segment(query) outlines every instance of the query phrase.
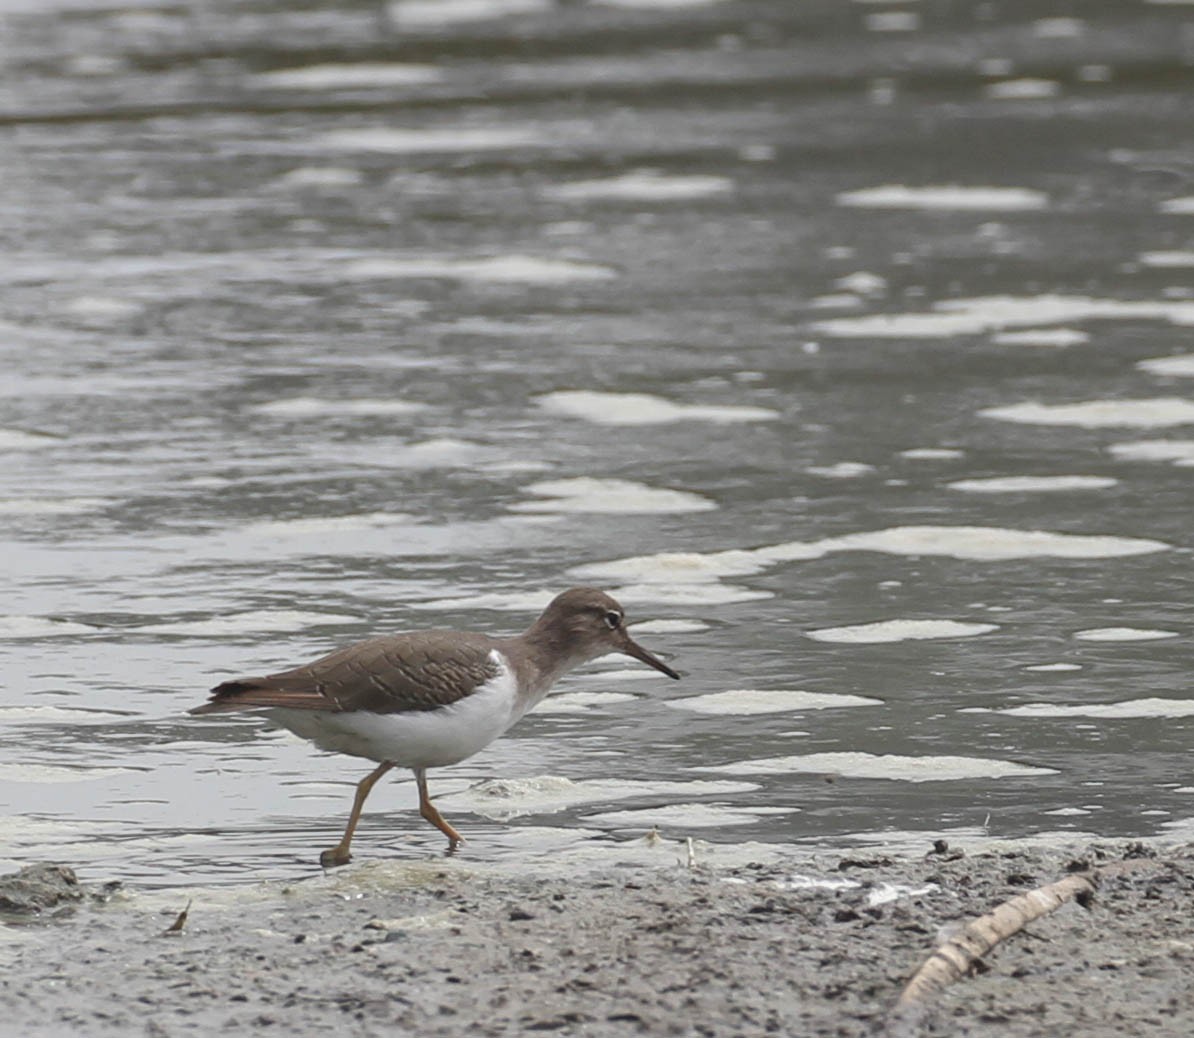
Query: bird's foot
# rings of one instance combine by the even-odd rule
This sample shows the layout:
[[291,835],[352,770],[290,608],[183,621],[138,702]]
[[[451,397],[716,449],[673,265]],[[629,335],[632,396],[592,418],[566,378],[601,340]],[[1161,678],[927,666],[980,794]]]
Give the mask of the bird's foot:
[[347,864],[353,859],[346,847],[338,846],[321,852],[320,857],[320,863],[323,868],[330,868],[342,866]]

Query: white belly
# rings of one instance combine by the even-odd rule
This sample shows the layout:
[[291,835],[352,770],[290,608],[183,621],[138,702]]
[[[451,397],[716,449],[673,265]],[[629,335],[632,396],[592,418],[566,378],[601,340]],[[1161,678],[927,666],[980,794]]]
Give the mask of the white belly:
[[344,753],[380,762],[387,761],[409,769],[445,766],[466,759],[493,741],[522,715],[517,707],[515,676],[504,658],[495,651],[490,655],[500,668],[498,675],[461,700],[433,710],[383,714],[362,711],[342,712],[272,709],[266,712],[272,720],[327,751]]

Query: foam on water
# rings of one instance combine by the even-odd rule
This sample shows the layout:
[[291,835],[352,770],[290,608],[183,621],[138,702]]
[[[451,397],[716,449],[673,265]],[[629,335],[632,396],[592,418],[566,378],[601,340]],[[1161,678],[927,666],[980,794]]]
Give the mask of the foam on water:
[[462,23],[500,19],[514,15],[533,14],[554,10],[554,0],[398,0],[388,5],[388,15],[390,22],[401,28],[433,28]]
[[28,450],[57,445],[64,442],[61,438],[44,434],[26,432],[21,430],[0,428],[0,451],[9,450]]
[[631,701],[638,698],[628,693],[606,692],[572,692],[551,695],[534,709],[536,714],[583,714],[594,708]]
[[97,633],[98,627],[40,616],[14,615],[0,615],[0,639],[18,639],[68,636]]
[[126,721],[136,715],[131,713],[120,713],[96,709],[70,708],[36,705],[38,706],[0,706],[0,724],[6,723],[19,724],[23,723],[57,725],[101,724]]
[[640,393],[617,393],[580,390],[552,392],[535,398],[538,405],[550,412],[583,419],[597,424],[620,426],[635,426],[687,421],[697,421],[720,424],[774,420],[779,417],[778,412],[767,408],[747,406],[679,404],[661,397]]
[[293,610],[259,610],[215,616],[204,620],[184,620],[146,625],[133,628],[130,633],[174,634],[201,637],[223,637],[231,635],[301,631],[311,627],[330,624],[357,623],[359,618],[347,615]]
[[731,585],[719,584],[684,583],[678,584],[635,583],[620,585],[610,591],[621,602],[635,605],[660,603],[680,608],[734,604],[773,598],[775,592],[749,589]]
[[846,479],[855,478],[876,472],[875,466],[869,464],[849,461],[842,461],[829,466],[810,466],[804,470],[810,474],[827,478],[840,479]]
[[1115,457],[1124,460],[1159,461],[1171,461],[1180,466],[1194,465],[1194,440],[1148,440],[1117,443],[1110,445],[1107,450]]
[[[1111,536],[1066,534],[1047,531],[987,527],[903,526],[806,542],[790,542],[753,549],[727,550],[705,554],[668,552],[647,556],[636,556],[578,566],[568,570],[570,576],[597,583],[609,581],[635,580],[626,590],[643,601],[666,601],[669,594],[689,603],[725,601],[715,594],[701,595],[696,589],[716,585],[724,577],[755,575],[777,564],[819,559],[838,551],[872,551],[901,556],[940,556],[973,561],[1003,561],[1033,558],[1087,559],[1125,557],[1168,550],[1170,545],[1156,540]],[[736,591],[732,601],[750,601],[750,596],[769,597],[769,592]]]
[[816,641],[852,644],[876,644],[918,640],[969,637],[985,634],[998,629],[998,624],[972,623],[949,620],[923,620],[897,619],[857,625],[822,629],[805,632],[807,637]]
[[428,405],[410,401],[383,399],[323,399],[307,397],[298,397],[269,402],[251,407],[249,411],[273,416],[304,419],[314,417],[337,416],[382,416],[411,414],[429,410]]
[[1106,489],[1117,485],[1119,481],[1109,477],[1074,475],[1059,475],[1042,477],[1026,476],[996,477],[953,481],[946,485],[951,489],[974,493],[1027,493]]
[[1097,400],[1066,404],[1047,404],[1031,402],[982,409],[977,413],[983,417],[1025,424],[1040,424],[1089,428],[1119,427],[1158,428],[1176,425],[1194,424],[1194,401],[1173,397],[1160,397],[1151,399]]
[[1041,776],[1059,773],[1054,769],[1028,765],[1005,760],[952,756],[927,756],[879,755],[857,752],[828,752],[792,756],[746,760],[718,766],[703,766],[695,770],[744,775],[789,774],[795,773],[832,774],[853,778],[886,779],[911,782],[950,781],[973,779],[992,779],[1013,776]]
[[899,452],[899,456],[909,460],[953,460],[965,457],[965,452],[957,449],[947,448],[912,448]]
[[688,492],[654,487],[626,480],[579,477],[538,482],[529,486],[524,490],[549,500],[514,503],[509,506],[512,511],[532,513],[654,514],[675,514],[708,511],[718,508],[715,503],[699,495]]
[[439,82],[444,78],[442,70],[431,65],[384,63],[359,63],[355,64],[326,64],[282,69],[253,75],[251,82],[258,86],[277,89],[325,90],[422,85]]
[[1055,663],[1030,665],[1023,668],[1026,672],[1064,672],[1079,671],[1082,669],[1081,665],[1072,663],[1059,662]]
[[413,279],[443,279],[485,283],[506,283],[536,285],[548,285],[607,280],[617,276],[617,272],[610,267],[568,260],[512,254],[471,260],[429,257],[422,259],[372,258],[345,263],[340,271],[345,279],[366,280]]
[[670,708],[717,716],[744,716],[760,714],[882,705],[884,700],[847,694],[812,693],[801,690],[773,689],[739,689],[687,698],[669,700],[664,704]]
[[669,175],[651,170],[642,170],[615,177],[572,182],[543,189],[544,197],[558,201],[684,201],[723,195],[733,192],[735,185],[729,177],[706,175]]
[[560,776],[542,775],[528,778],[484,780],[463,791],[441,795],[437,799],[451,804],[453,810],[465,810],[496,821],[505,821],[526,815],[554,813],[581,805],[645,797],[661,797],[669,799],[679,796],[706,795],[725,795],[754,791],[758,784],[728,781],[668,781],[648,782],[620,779],[571,780]]
[[299,167],[280,176],[273,181],[273,186],[284,189],[297,188],[350,187],[359,185],[364,179],[360,171],[346,167]]
[[[1159,205],[1160,212],[1171,214],[1190,215],[1194,214],[1194,195],[1166,200]],[[1194,3],[1194,0],[1186,0],[1186,2]]]
[[1183,326],[1194,325],[1194,301],[1138,300],[1124,301],[1078,296],[1045,295],[1032,296],[991,296],[939,301],[927,312],[893,313],[817,321],[810,326],[815,332],[836,337],[863,338],[948,338],[959,335],[975,335],[1007,329],[1026,328],[1090,320],[1162,320]]
[[450,153],[468,153],[499,150],[509,150],[541,146],[546,142],[542,133],[534,129],[509,126],[461,127],[446,129],[406,129],[387,127],[367,127],[337,130],[305,137],[302,142],[304,149],[323,151],[372,152],[397,154]]
[[1173,718],[1194,716],[1194,699],[1170,699],[1154,697],[1100,704],[1088,703],[1073,705],[1064,705],[1049,703],[1032,703],[996,711],[1001,714],[1024,717],[1053,718],[1081,717],[1111,719],[1154,718]]
[[1179,354],[1179,355],[1143,360],[1137,363],[1138,368],[1151,374],[1172,377],[1194,377],[1194,354]]
[[997,332],[992,337],[992,342],[998,345],[1012,345],[1051,348],[1062,348],[1084,344],[1090,341],[1090,335],[1077,329],[1063,328],[1035,328],[1016,331]]
[[[573,680],[583,680],[598,683],[655,680],[664,680],[660,672],[642,665],[638,665],[634,667],[609,667],[603,669],[580,673],[573,676]],[[619,655],[604,657],[605,662],[626,659]]]
[[[622,827],[671,829],[712,828],[753,824],[760,821],[761,815],[748,809],[727,807],[715,804],[682,803],[662,805],[655,807],[605,812],[583,816],[584,823]],[[796,809],[783,809],[793,814]]]
[[840,193],[835,197],[838,205],[856,208],[1005,211],[1039,210],[1048,207],[1049,199],[1044,192],[1020,188],[974,187],[951,185],[912,187],[905,185],[886,185]]
[[1053,98],[1061,93],[1061,85],[1057,81],[1034,78],[1018,78],[984,85],[984,94],[989,98],[996,100],[1036,100]]
[[1080,630],[1074,633],[1073,637],[1077,640],[1106,642],[1111,641],[1145,641],[1162,640],[1179,637],[1179,632],[1163,630],[1134,628],[1128,627],[1109,627]]
[[1146,267],[1162,269],[1181,269],[1194,267],[1194,250],[1161,250],[1142,253],[1138,258],[1139,262]]

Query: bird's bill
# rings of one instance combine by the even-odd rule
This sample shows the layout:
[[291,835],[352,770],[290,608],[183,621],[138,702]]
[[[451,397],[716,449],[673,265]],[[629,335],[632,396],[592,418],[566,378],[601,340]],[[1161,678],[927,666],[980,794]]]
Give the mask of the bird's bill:
[[621,647],[623,653],[644,663],[674,679],[679,679],[680,675],[662,661],[627,636]]

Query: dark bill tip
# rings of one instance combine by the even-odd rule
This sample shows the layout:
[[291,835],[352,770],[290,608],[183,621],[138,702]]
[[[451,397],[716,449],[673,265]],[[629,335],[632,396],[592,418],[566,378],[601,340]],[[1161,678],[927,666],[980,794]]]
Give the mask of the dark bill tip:
[[628,637],[621,649],[625,654],[642,662],[663,673],[673,679],[679,680],[681,675],[662,661],[632,640]]

